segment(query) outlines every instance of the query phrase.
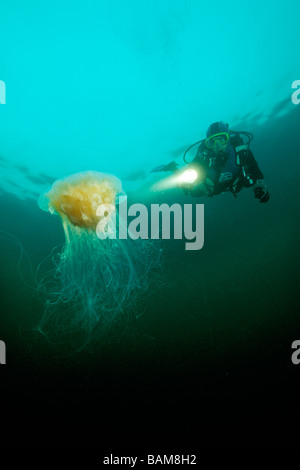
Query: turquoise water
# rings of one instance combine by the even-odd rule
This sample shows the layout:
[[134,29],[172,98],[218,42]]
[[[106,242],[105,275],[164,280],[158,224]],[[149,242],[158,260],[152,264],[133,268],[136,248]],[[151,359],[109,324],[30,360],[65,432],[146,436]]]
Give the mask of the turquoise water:
[[[1,239],[1,308],[0,337],[7,345],[7,364],[3,372],[3,391],[11,413],[21,423],[9,446],[55,448],[74,448],[79,436],[73,429],[85,429],[82,445],[99,449],[99,436],[88,431],[95,422],[106,428],[102,442],[114,432],[115,440],[106,444],[107,449],[124,445],[128,434],[138,436],[143,432],[149,442],[164,444],[164,435],[171,435],[184,446],[204,430],[201,447],[266,448],[266,441],[284,446],[286,429],[300,417],[297,396],[299,371],[291,362],[291,344],[299,335],[298,270],[300,107],[291,103],[292,81],[300,79],[299,54],[299,1],[225,2],[171,1],[127,2],[118,1],[95,2],[1,2],[0,75],[6,86],[6,105],[0,105],[1,229],[19,241],[5,235]],[[160,272],[154,275],[147,291],[136,303],[136,319],[122,329],[117,328],[106,341],[94,340],[90,347],[78,353],[68,342],[59,345],[32,331],[44,309],[43,293],[32,290],[34,273],[53,248],[65,242],[60,220],[39,210],[36,198],[57,179],[84,170],[106,171],[119,177],[132,202],[205,203],[205,245],[199,252],[186,252],[181,241],[162,241],[163,257]],[[210,122],[224,119],[233,128],[254,132],[252,150],[264,174],[271,196],[269,204],[258,204],[251,190],[243,190],[236,200],[229,193],[210,199],[193,199],[178,192],[162,194],[150,192],[151,168],[173,160],[182,165],[182,154],[189,145],[203,137]],[[27,437],[23,427],[32,419],[38,432]],[[132,447],[143,448],[144,442],[137,437]],[[215,427],[221,430],[222,440],[215,437]],[[44,269],[53,267],[49,258]],[[26,255],[20,260],[22,246]]]
[[6,106],[1,106],[1,151],[3,171],[2,189],[23,198],[35,198],[49,181],[87,168],[114,173],[129,187],[137,187],[152,167],[181,156],[184,148],[203,136],[210,122],[225,119],[234,128],[241,124],[251,131],[270,119],[290,112],[293,106],[290,100],[292,82],[299,77],[299,50],[298,1],[226,2],[217,1],[212,5],[197,1],[135,1],[39,2],[30,0],[25,3],[20,1],[2,2],[1,13],[3,20],[0,33],[1,55],[0,79],[6,83]]

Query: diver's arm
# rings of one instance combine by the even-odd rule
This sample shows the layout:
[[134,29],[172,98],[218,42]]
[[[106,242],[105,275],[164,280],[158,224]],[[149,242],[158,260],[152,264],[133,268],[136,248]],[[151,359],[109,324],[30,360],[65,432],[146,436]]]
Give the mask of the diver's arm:
[[186,194],[188,194],[193,197],[197,197],[208,196],[209,194],[207,189],[204,183],[203,183],[193,186],[191,186],[187,191],[186,189]]
[[255,198],[259,199],[259,202],[263,203],[268,201],[270,196],[266,185],[264,181],[264,176],[257,163],[251,150],[249,148],[248,150],[246,162],[247,172],[247,176],[251,178],[253,181]]
[[192,167],[194,169],[198,172],[198,179],[194,183],[190,183],[183,186],[181,186],[184,192],[189,195],[193,197],[212,196],[214,191],[214,187],[212,182],[210,182],[206,176],[208,168],[206,162],[202,160],[198,160],[195,158],[193,162]]
[[247,176],[248,176],[252,179],[255,184],[257,180],[263,180],[264,176],[258,165],[257,161],[256,161],[252,152],[250,149],[248,149],[246,161],[247,171]]

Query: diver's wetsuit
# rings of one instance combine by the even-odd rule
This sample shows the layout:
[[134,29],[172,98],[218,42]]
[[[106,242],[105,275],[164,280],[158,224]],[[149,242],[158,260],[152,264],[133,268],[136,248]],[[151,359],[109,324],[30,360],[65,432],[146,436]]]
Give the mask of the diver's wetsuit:
[[[264,177],[254,157],[252,152],[248,147],[240,151],[238,145],[234,145],[234,142],[229,142],[226,153],[217,156],[210,152],[208,152],[203,142],[198,149],[197,154],[192,163],[194,165],[198,165],[203,172],[206,178],[205,182],[200,183],[189,189],[189,193],[193,196],[200,196],[205,195],[212,196],[227,191],[231,191],[234,195],[244,187],[249,187],[254,185],[259,180],[263,180]],[[237,142],[240,144],[243,142]]]

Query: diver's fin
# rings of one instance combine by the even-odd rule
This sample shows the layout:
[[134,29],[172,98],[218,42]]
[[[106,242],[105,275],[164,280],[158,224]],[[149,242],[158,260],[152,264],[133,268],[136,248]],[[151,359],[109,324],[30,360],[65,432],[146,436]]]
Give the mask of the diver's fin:
[[179,165],[175,162],[173,161],[165,165],[160,165],[151,170],[151,174],[153,172],[164,172],[168,171],[175,172],[178,168]]

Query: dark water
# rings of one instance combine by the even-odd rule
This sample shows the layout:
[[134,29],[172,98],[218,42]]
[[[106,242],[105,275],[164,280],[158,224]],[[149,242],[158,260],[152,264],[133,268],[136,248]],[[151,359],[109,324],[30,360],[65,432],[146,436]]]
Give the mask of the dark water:
[[[2,422],[9,448],[82,449],[94,448],[109,451],[116,449],[166,449],[166,443],[171,441],[171,448],[215,449],[230,448],[292,448],[297,437],[294,427],[300,419],[299,388],[300,367],[291,363],[291,343],[299,338],[300,326],[299,295],[299,185],[300,149],[299,112],[296,106],[294,112],[257,130],[253,148],[271,192],[269,204],[258,204],[251,190],[244,190],[236,200],[230,194],[199,202],[205,202],[205,246],[199,252],[186,252],[181,241],[163,241],[164,257],[161,273],[152,281],[151,288],[137,305],[143,313],[122,335],[117,334],[106,344],[94,344],[85,351],[75,352],[69,345],[59,346],[49,343],[40,335],[33,335],[31,329],[43,310],[43,298],[22,282],[17,266],[20,252],[16,243],[1,239],[1,309],[0,332],[7,348],[7,365],[1,369],[1,395],[6,418]],[[36,204],[21,201],[4,194],[1,198],[1,228],[18,238],[29,256],[33,272],[54,246],[64,242],[63,232],[59,220],[41,212]],[[19,267],[27,283],[31,281],[30,265],[24,257]],[[180,202],[192,202],[188,197]]]

